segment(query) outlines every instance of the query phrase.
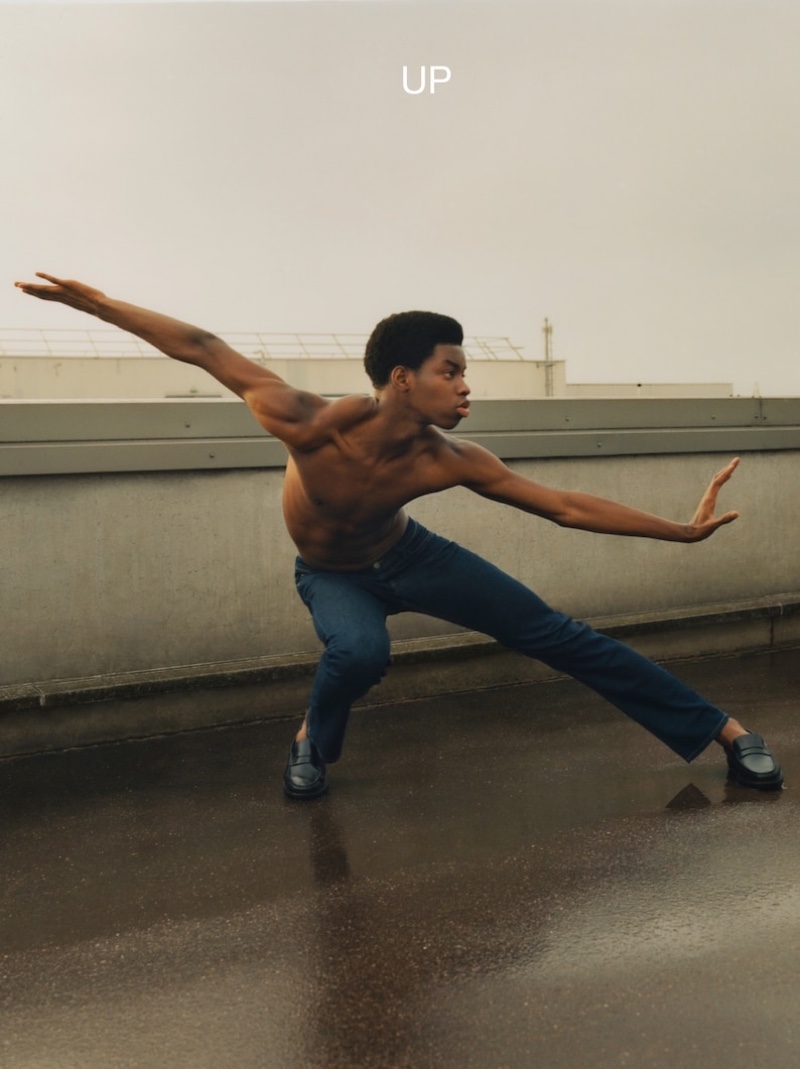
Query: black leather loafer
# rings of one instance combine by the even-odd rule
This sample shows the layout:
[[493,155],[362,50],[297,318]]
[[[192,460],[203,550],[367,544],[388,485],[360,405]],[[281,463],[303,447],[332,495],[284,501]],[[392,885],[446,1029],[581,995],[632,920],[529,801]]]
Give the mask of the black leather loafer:
[[730,749],[726,749],[730,777],[743,786],[764,790],[779,790],[783,785],[783,776],[781,770],[770,750],[761,736],[755,733],[749,733],[734,740]]
[[288,761],[284,775],[284,790],[287,796],[294,799],[314,799],[328,792],[328,783],[325,764],[310,738],[292,742]]

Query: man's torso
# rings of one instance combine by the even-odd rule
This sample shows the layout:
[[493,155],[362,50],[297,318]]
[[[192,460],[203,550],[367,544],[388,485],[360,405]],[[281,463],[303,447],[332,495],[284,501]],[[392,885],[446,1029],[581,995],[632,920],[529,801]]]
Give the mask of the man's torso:
[[341,432],[335,431],[317,447],[302,450],[290,447],[283,498],[284,514],[288,530],[302,558],[319,567],[346,570],[368,567],[401,538],[407,521],[403,506],[415,498],[456,485],[459,480],[457,470],[458,444],[431,427],[422,428],[419,434],[391,448],[377,446],[367,418]]

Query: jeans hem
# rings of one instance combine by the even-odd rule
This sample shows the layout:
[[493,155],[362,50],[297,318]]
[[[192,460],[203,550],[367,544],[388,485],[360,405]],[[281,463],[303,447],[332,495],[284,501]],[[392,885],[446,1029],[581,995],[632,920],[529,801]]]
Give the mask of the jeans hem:
[[728,714],[722,713],[722,717],[718,725],[706,740],[697,746],[690,756],[685,756],[684,759],[687,763],[691,763],[702,753],[707,749],[709,745],[717,739],[718,735],[730,718]]

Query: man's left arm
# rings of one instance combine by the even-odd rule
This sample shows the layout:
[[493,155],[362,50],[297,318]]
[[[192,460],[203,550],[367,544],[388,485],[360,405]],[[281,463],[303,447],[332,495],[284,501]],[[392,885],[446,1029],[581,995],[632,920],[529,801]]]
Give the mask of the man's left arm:
[[542,517],[563,527],[579,529],[597,533],[642,537],[686,543],[705,540],[721,526],[730,523],[738,517],[738,512],[729,511],[719,516],[715,515],[718,494],[723,485],[728,481],[739,463],[738,457],[714,475],[701,498],[694,515],[688,523],[678,523],[611,500],[580,492],[554,489],[532,481],[514,472],[490,452],[472,443],[460,442],[458,447],[459,465],[463,467],[462,485],[487,498]]

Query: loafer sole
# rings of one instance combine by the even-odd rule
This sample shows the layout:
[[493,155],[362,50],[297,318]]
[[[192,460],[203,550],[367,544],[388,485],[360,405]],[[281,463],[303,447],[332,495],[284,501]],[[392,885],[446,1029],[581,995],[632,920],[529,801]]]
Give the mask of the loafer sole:
[[320,797],[327,793],[330,785],[326,782],[314,785],[308,788],[297,788],[292,783],[285,779],[283,784],[285,795],[294,800],[308,800]]
[[782,789],[784,780],[781,769],[777,766],[774,772],[766,776],[757,776],[742,769],[729,765],[729,771],[728,778],[741,786],[766,791]]

